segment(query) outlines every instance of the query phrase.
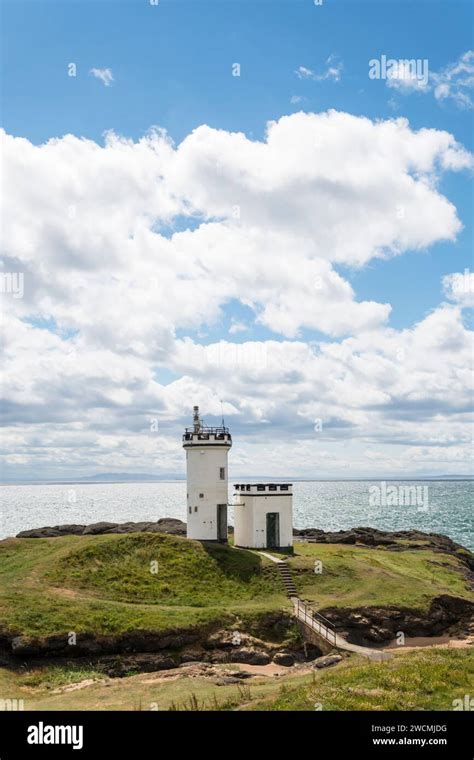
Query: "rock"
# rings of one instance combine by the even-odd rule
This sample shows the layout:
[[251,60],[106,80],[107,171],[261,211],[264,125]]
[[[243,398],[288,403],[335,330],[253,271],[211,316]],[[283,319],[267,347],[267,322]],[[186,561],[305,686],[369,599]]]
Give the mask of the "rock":
[[81,535],[86,527],[85,525],[77,524],[69,524],[65,525],[49,527],[44,527],[36,529],[22,531],[16,535],[17,538],[40,538],[55,537],[65,535]]
[[293,666],[295,662],[295,658],[292,654],[285,652],[277,652],[273,657],[273,661],[275,664],[287,667]]
[[181,652],[181,662],[186,663],[207,662],[209,659],[209,655],[203,650],[199,648],[190,648],[185,650]]
[[343,659],[341,655],[328,655],[318,658],[312,663],[312,667],[319,669],[327,667],[334,665],[338,663]]
[[118,527],[118,523],[104,522],[98,522],[87,526],[83,531],[83,535],[94,534],[103,534],[111,532]]
[[131,656],[123,656],[111,658],[106,657],[101,659],[100,664],[105,673],[111,677],[122,677],[133,672],[152,672],[177,668],[177,663],[170,656],[162,655],[138,654]]
[[200,636],[199,632],[194,630],[180,630],[176,629],[172,631],[161,632],[143,631],[135,631],[113,636],[98,635],[82,633],[77,634],[76,643],[70,645],[68,634],[40,637],[17,636],[11,640],[10,646],[12,654],[16,656],[31,656],[36,657],[55,656],[64,656],[70,658],[92,655],[103,655],[135,653],[152,654],[165,649],[178,650],[188,645],[196,644],[199,640]]
[[230,662],[229,651],[225,650],[226,651],[220,650],[215,650],[210,654],[209,658],[211,663],[215,664],[226,663]]
[[389,629],[381,627],[371,627],[367,633],[366,638],[370,641],[377,643],[381,643],[389,641],[393,638],[393,634]]
[[236,631],[221,630],[210,635],[205,641],[204,646],[208,649],[229,648],[234,648],[242,643],[242,639],[250,638]]
[[433,599],[428,611],[419,610],[401,607],[362,607],[357,610],[331,607],[321,610],[321,614],[328,618],[336,627],[339,633],[353,643],[364,644],[372,642],[381,643],[394,639],[400,630],[408,636],[435,636],[447,631],[453,626],[461,626],[465,628],[474,615],[474,603],[468,600],[457,597],[443,595]]
[[229,653],[229,658],[231,662],[255,665],[265,665],[270,663],[270,657],[268,653],[251,648],[239,648]]
[[16,535],[17,538],[43,538],[56,537],[64,535],[88,535],[111,534],[121,534],[141,532],[164,533],[174,535],[186,536],[186,524],[179,519],[171,518],[162,518],[155,522],[133,522],[119,523],[102,521],[88,525],[74,524],[68,524],[56,526],[48,526],[30,530],[22,531]]

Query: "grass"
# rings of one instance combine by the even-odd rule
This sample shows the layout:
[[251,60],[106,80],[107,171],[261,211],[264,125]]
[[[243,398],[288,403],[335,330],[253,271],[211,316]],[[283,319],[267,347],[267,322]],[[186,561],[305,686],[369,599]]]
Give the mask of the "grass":
[[210,544],[157,534],[133,534],[120,538],[91,544],[60,559],[52,570],[46,573],[47,580],[56,586],[85,589],[115,601],[205,607],[222,604],[224,599],[231,599],[235,601],[264,598],[281,592],[279,580],[271,563],[251,552],[233,551],[222,545]]
[[[232,624],[239,618],[248,628],[264,613],[281,610],[291,611],[291,604],[285,596],[276,565],[256,552],[235,550],[225,546],[206,544],[168,535],[143,533],[126,535],[70,536],[46,539],[8,539],[0,542],[0,618],[5,632],[39,636],[65,632],[109,634],[138,630],[160,630],[216,624]],[[434,596],[444,594],[472,599],[460,561],[454,557],[427,549],[414,550],[408,546],[399,552],[348,545],[296,544],[296,555],[289,559],[298,593],[319,608],[336,605],[348,607],[397,605],[426,610]],[[314,573],[315,560],[322,561],[322,574]]]
[[[355,545],[298,544],[297,555],[289,560],[298,594],[319,609],[331,606],[349,607],[393,605],[426,610],[434,596],[446,594],[473,600],[474,596],[467,583],[464,568],[456,557],[426,549],[414,550],[407,546],[405,550],[395,552],[384,548],[372,549]],[[321,561],[322,573],[315,573],[315,561]]]
[[[271,676],[260,676],[240,684],[219,685],[209,678],[184,676],[167,678],[165,673],[145,673],[112,679],[104,679],[103,674],[93,668],[72,668],[63,666],[55,668],[45,667],[32,671],[14,672],[0,669],[0,699],[23,699],[25,710],[175,710],[183,711],[193,710],[224,710],[237,708],[256,699],[276,698],[282,681]],[[308,675],[303,676],[290,670],[283,678],[288,684],[300,684],[309,683]],[[81,688],[60,691],[58,687],[79,683],[86,679],[94,679],[94,683]],[[235,666],[222,666],[227,671]]]
[[145,533],[122,536],[112,535],[83,537],[71,536],[49,539],[10,539],[0,542],[0,565],[2,581],[0,588],[0,614],[4,630],[29,635],[45,635],[69,631],[107,634],[138,630],[160,630],[229,621],[237,614],[254,615],[289,606],[281,585],[276,567],[266,559],[249,552],[236,551],[217,545],[207,545],[177,537]]
[[[164,673],[147,673],[109,680],[93,667],[50,666],[30,671],[16,672],[0,670],[0,699],[24,699],[24,710],[235,710],[300,711],[331,710],[452,710],[454,699],[462,699],[474,691],[474,654],[466,650],[432,648],[397,653],[391,661],[375,664],[354,654],[328,670],[301,673],[290,669],[278,678],[270,676],[259,676],[238,684],[218,685],[210,679],[185,676],[166,678]],[[59,691],[63,687],[86,680],[95,681],[83,688]]]
[[463,699],[466,694],[472,694],[474,687],[474,654],[466,649],[453,650],[433,648],[398,654],[390,661],[382,663],[372,663],[364,658],[351,657],[333,669],[313,674],[312,683],[294,686],[284,684],[277,697],[253,702],[247,709],[279,711],[292,710],[304,711],[325,710],[387,710],[391,711],[410,710],[453,710],[453,699]]

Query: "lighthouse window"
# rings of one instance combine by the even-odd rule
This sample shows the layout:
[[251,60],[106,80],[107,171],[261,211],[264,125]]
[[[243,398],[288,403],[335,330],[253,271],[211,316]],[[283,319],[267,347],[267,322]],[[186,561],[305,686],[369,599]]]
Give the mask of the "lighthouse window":
[[277,490],[277,486],[272,484],[268,486],[270,491],[275,491]]
[[257,491],[265,491],[265,485],[257,485]]
[[198,512],[198,508],[196,505],[194,508],[195,513],[196,512]]
[[225,480],[225,467],[220,467],[220,480]]
[[199,498],[204,498],[204,494],[202,493],[200,493],[199,496]]
[[189,507],[189,513],[192,514],[192,507]]

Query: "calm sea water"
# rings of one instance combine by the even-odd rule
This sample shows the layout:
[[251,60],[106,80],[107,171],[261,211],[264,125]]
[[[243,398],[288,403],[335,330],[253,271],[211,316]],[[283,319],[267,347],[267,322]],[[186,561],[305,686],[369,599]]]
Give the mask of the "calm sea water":
[[[387,481],[387,487],[418,486],[418,498],[410,505],[384,506],[383,491],[377,492],[374,488],[381,488],[381,481],[294,482],[294,523],[296,528],[315,527],[327,530],[347,529],[352,527],[367,526],[390,530],[420,529],[429,532],[443,533],[474,551],[473,481]],[[149,520],[156,520],[162,517],[173,517],[186,520],[186,485],[184,481],[149,483],[66,484],[4,485],[0,487],[0,538],[14,535],[20,531],[37,527],[67,523],[90,523],[104,520],[117,522]],[[380,492],[380,505],[373,503]],[[233,511],[230,507],[230,523],[233,519]]]

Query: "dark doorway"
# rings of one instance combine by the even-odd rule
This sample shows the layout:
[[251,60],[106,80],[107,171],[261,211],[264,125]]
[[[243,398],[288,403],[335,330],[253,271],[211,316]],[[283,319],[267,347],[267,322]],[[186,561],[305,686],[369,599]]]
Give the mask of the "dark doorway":
[[278,548],[280,544],[279,516],[278,513],[266,513],[266,528],[267,544],[266,544],[268,548]]
[[217,539],[221,542],[227,542],[227,504],[221,504],[217,506],[217,530],[218,534]]

